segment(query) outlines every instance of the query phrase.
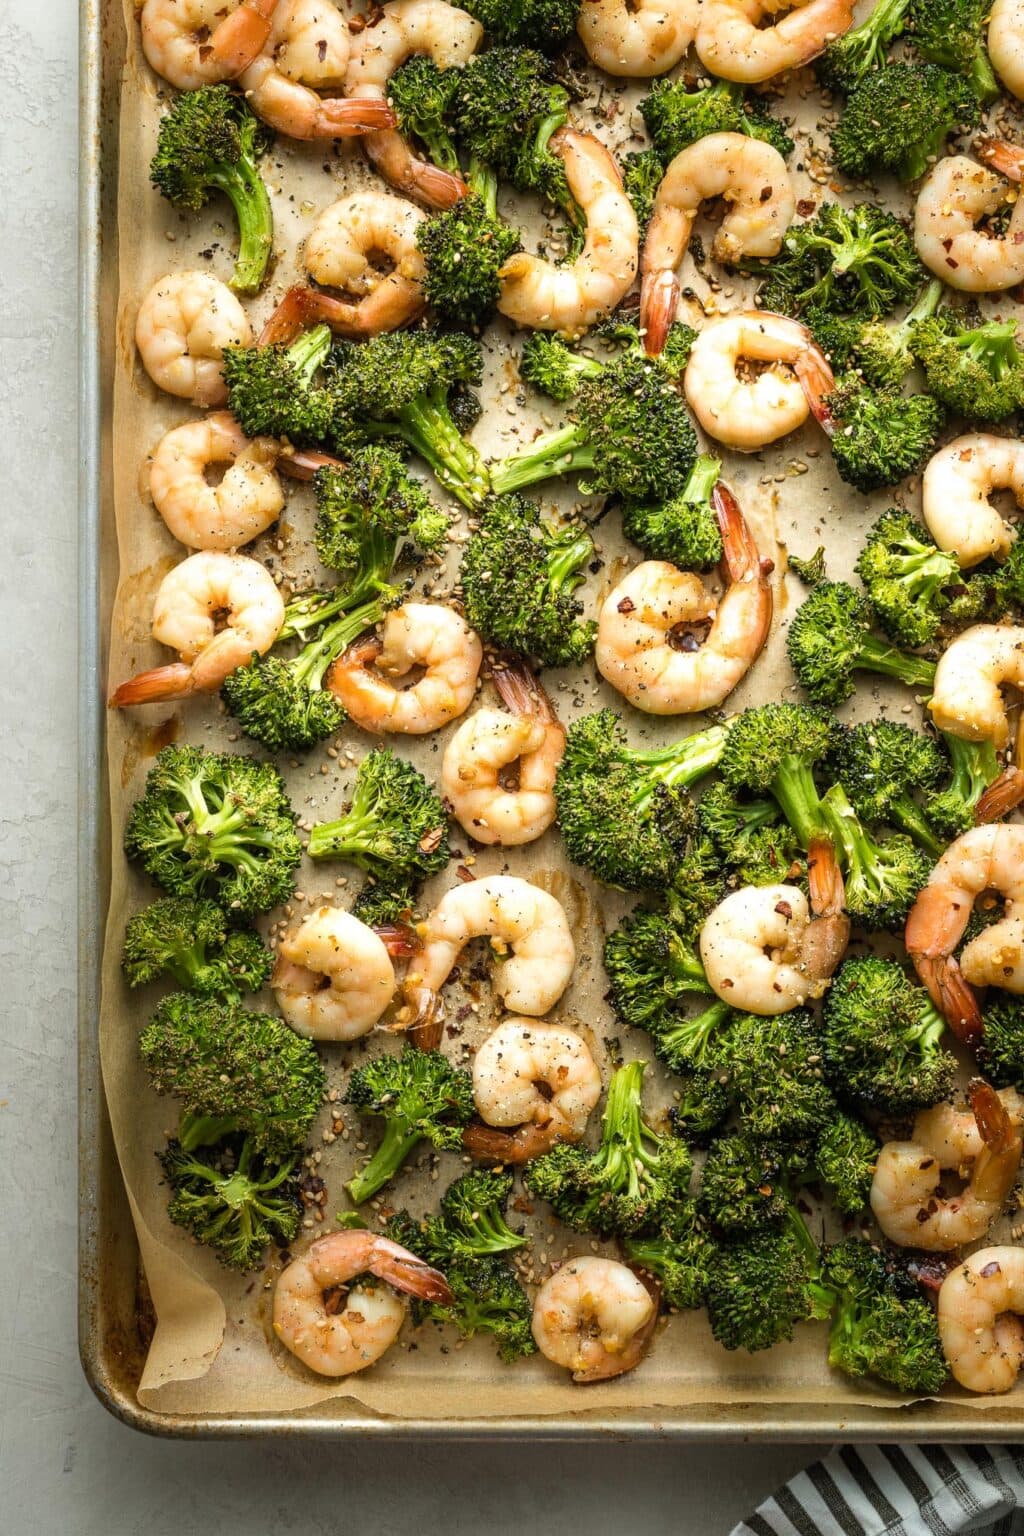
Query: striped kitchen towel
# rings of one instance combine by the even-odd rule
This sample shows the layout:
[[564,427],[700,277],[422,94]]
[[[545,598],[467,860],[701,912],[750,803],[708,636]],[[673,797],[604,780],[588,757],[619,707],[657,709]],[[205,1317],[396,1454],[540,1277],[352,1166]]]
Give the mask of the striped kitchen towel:
[[730,1536],[951,1536],[955,1533],[983,1533],[987,1536],[1024,1536],[1024,1452],[998,1446],[883,1445],[839,1448],[792,1479],[735,1528]]

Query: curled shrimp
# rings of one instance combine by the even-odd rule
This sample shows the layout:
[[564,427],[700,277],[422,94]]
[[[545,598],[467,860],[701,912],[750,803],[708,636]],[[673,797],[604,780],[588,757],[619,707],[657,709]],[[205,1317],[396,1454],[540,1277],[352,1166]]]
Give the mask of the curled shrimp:
[[[346,292],[347,300],[313,293],[306,302],[311,306],[304,323],[322,319],[341,334],[355,339],[396,329],[417,319],[426,307],[422,287],[426,264],[417,244],[417,231],[427,216],[412,202],[374,188],[350,194],[331,205],[320,216],[306,242],[304,260],[308,272],[318,284]],[[318,299],[327,300],[315,314]],[[378,265],[383,257],[388,266]]]
[[188,91],[236,78],[266,46],[279,0],[242,0],[241,4],[230,5],[230,0],[144,0],[140,15],[141,39],[144,54],[152,70],[180,90]]
[[570,191],[587,218],[583,250],[573,262],[560,265],[524,251],[513,254],[499,271],[500,295],[497,308],[517,325],[576,337],[617,306],[632,285],[638,266],[639,230],[635,213],[624,191],[619,169],[609,151],[593,136],[564,126],[551,136],[549,148],[562,159]]
[[[508,710],[478,709],[461,724],[446,746],[442,767],[442,790],[459,824],[476,841],[485,845],[518,846],[538,839],[555,820],[554,781],[564,752],[565,732],[540,684],[520,664],[504,663],[492,667],[492,679]],[[517,764],[516,787],[508,787],[502,776]]]
[[951,642],[939,660],[928,708],[938,729],[971,741],[991,741],[997,751],[1007,747],[1010,735],[1010,725],[1002,689],[1008,686],[1024,689],[1024,627],[998,624],[972,626]]
[[[419,735],[440,729],[463,714],[472,701],[483,654],[479,637],[454,610],[443,605],[409,602],[386,615],[380,640],[371,635],[349,647],[333,665],[326,683],[358,726],[370,731]],[[402,679],[415,670],[422,673],[408,688],[397,688],[391,679]]]
[[1024,1357],[1024,1248],[1017,1246],[993,1246],[976,1251],[945,1277],[938,1295],[938,1327],[944,1353],[955,1380],[969,1391],[992,1394],[1007,1392],[1015,1385]]
[[644,1355],[657,1320],[657,1303],[641,1279],[629,1267],[616,1261],[589,1255],[571,1259],[544,1282],[535,1299],[531,1328],[540,1352],[552,1363],[570,1371],[575,1382],[584,1383],[607,1380],[635,1368]]
[[885,1237],[899,1246],[946,1252],[983,1237],[1001,1212],[1019,1171],[1022,1149],[1021,1132],[990,1085],[977,1080],[970,1085],[969,1097],[982,1145],[970,1162],[970,1177],[962,1193],[945,1199],[940,1193],[942,1171],[965,1167],[955,1147],[947,1154],[919,1142],[915,1134],[913,1140],[887,1142],[879,1153],[870,1196],[871,1209]]
[[1024,100],[1024,0],[994,0],[989,13],[987,48],[992,65],[1006,89],[1020,100]]
[[400,1018],[401,1027],[415,1026],[421,1045],[438,1033],[442,1017],[439,994],[465,946],[474,938],[488,936],[496,953],[507,955],[496,969],[493,986],[510,1011],[539,1018],[553,1007],[568,986],[575,965],[576,951],[566,914],[557,899],[522,878],[494,875],[452,887],[417,930],[423,949],[411,959],[403,987],[409,1007]]
[[[441,0],[390,0],[372,14],[366,27],[357,35],[346,83],[350,98],[386,103],[388,83],[393,73],[412,55],[427,55],[441,69],[464,66],[477,50],[484,34],[481,25],[468,13]],[[393,187],[433,208],[449,208],[464,196],[468,188],[461,177],[418,158],[398,131],[393,128],[366,137],[365,148],[378,173]]]
[[[169,430],[155,449],[149,465],[149,488],[156,508],[173,536],[192,550],[232,551],[258,537],[277,519],[284,505],[284,496],[275,467],[281,447],[272,438],[247,439],[229,412],[218,412]],[[207,483],[206,472],[217,465],[228,465],[218,485]]]
[[583,0],[577,22],[577,33],[590,60],[608,74],[619,77],[643,79],[668,73],[683,58],[694,40],[700,0]]
[[641,323],[648,355],[660,355],[675,317],[680,295],[678,272],[703,200],[724,196],[728,206],[711,251],[719,261],[734,263],[743,255],[762,258],[777,256],[795,211],[795,197],[786,163],[774,146],[738,133],[718,133],[705,136],[681,151],[670,164],[660,183],[641,256]]
[[[1015,993],[1024,993],[1024,825],[998,824],[973,827],[954,841],[939,860],[908,914],[904,942],[923,983],[954,1033],[968,1044],[983,1031],[981,1014],[971,985],[993,985]],[[953,955],[966,929],[976,898],[988,891],[1000,893],[1005,902],[1005,914],[966,944],[958,961]]]
[[602,1086],[600,1073],[585,1041],[572,1029],[525,1018],[508,1018],[488,1036],[476,1054],[472,1070],[474,1101],[484,1124],[468,1126],[462,1140],[467,1151],[481,1160],[520,1164],[542,1154],[559,1142],[577,1142],[583,1137],[590,1114],[599,1100]]
[[700,955],[709,983],[716,995],[738,1010],[765,1016],[780,1015],[823,995],[847,947],[850,924],[843,912],[843,882],[830,844],[814,843],[809,851],[810,905],[800,888],[783,884],[743,888],[728,895],[707,917],[699,937]]
[[[1008,191],[1004,177],[1020,180],[1020,151],[984,139],[979,147],[994,171],[961,154],[941,159],[928,174],[917,197],[914,216],[914,236],[917,253],[926,267],[950,286],[966,292],[985,293],[1006,290],[1024,280],[1024,202]],[[978,222],[1002,210],[1010,202],[1015,203],[1007,227],[999,237],[977,229]]]
[[922,515],[939,548],[955,553],[961,568],[969,568],[988,558],[1004,561],[1015,539],[1014,531],[990,500],[993,490],[1010,489],[1019,507],[1024,508],[1024,442],[987,433],[974,433],[962,436],[940,449],[928,463],[922,479]]
[[[729,314],[712,321],[696,338],[683,378],[687,401],[704,430],[719,442],[743,452],[754,452],[802,426],[813,409],[820,420],[824,399],[835,385],[830,365],[805,326],[787,317],[764,310]],[[742,361],[770,363],[771,367],[749,383],[737,377],[737,367]],[[776,365],[785,364],[793,373],[783,375]]]
[[[345,1230],[321,1237],[283,1270],[274,1289],[273,1331],[282,1344],[309,1368],[322,1376],[342,1377],[367,1368],[379,1360],[397,1337],[406,1315],[406,1305],[397,1291],[430,1302],[451,1305],[454,1299],[443,1274],[392,1241],[367,1230]],[[347,1286],[343,1307],[329,1304],[328,1297]],[[349,1283],[366,1274],[376,1278],[381,1284]]]
[[[971,1166],[980,1155],[985,1144],[978,1118],[971,1107],[962,1108],[945,1101],[916,1113],[910,1139],[940,1161],[942,1169],[957,1171],[966,1178]],[[1019,1129],[1024,1123],[1024,1097],[1013,1088],[999,1089],[996,1095],[1012,1126]]]
[[[788,0],[788,4],[770,0],[703,0],[695,44],[699,59],[712,74],[722,79],[750,84],[766,81],[785,71],[800,68],[822,53],[830,41],[846,32],[852,24],[856,0]],[[789,13],[768,27],[759,26],[763,18],[786,8]]]
[[194,553],[171,570],[161,583],[153,603],[152,638],[178,652],[181,661],[140,673],[117,688],[109,699],[110,707],[121,708],[217,691],[230,672],[250,662],[254,653],[263,654],[271,648],[284,622],[284,602],[271,576],[261,563],[245,556],[220,552]]
[[723,537],[723,566],[728,585],[720,598],[714,597],[698,575],[681,571],[664,561],[647,561],[636,567],[614,588],[601,607],[594,660],[601,675],[638,710],[658,715],[696,713],[719,706],[742,680],[762,650],[772,625],[773,599],[768,577],[774,565],[761,557],[733,495],[719,481],[712,494]]
[[369,1033],[391,1003],[397,984],[388,948],[380,935],[349,912],[326,904],[313,912],[281,939],[271,983],[279,1009],[289,1026],[306,1038],[329,1041],[350,1041]]
[[155,384],[168,393],[206,408],[222,405],[228,397],[222,374],[223,349],[229,346],[252,346],[253,336],[246,312],[228,287],[210,274],[198,271],[185,271],[161,277],[149,290],[139,308],[135,331],[136,345],[145,370]]
[[[260,47],[250,51],[250,61],[238,77],[252,111],[277,132],[299,140],[333,139],[370,133],[392,127],[396,118],[384,101],[354,101],[341,95],[320,96],[319,91],[342,91],[350,62],[351,38],[347,20],[332,0],[285,0],[275,14],[269,35]],[[255,27],[250,42],[256,43]]]

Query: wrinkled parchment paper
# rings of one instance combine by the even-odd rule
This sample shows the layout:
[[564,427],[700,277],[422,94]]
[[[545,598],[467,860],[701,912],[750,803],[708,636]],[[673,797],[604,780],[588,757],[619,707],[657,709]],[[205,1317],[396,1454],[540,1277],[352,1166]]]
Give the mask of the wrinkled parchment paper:
[[[642,1368],[611,1383],[580,1388],[540,1357],[507,1368],[485,1338],[465,1345],[431,1327],[404,1330],[400,1341],[372,1370],[335,1383],[312,1375],[271,1338],[268,1315],[278,1260],[255,1276],[234,1277],[168,1221],[156,1154],[176,1124],[177,1105],[150,1090],[138,1058],[136,1038],[160,992],[128,993],[118,966],[124,924],[133,911],[160,893],[119,852],[122,827],[157,749],[172,739],[256,753],[213,699],[109,714],[110,795],[115,848],[103,972],[101,1057],[113,1131],[158,1323],[139,1390],[142,1404],[159,1412],[192,1414],[299,1411],[337,1397],[379,1415],[456,1421],[462,1417],[568,1416],[621,1407],[656,1419],[661,1409],[693,1404],[814,1404],[838,1418],[846,1404],[892,1404],[894,1395],[828,1372],[823,1325],[804,1325],[792,1343],[752,1357],[718,1348],[701,1313],[664,1320]],[[150,188],[147,174],[164,92],[142,58],[131,0],[123,0],[130,34],[122,96],[119,222],[120,280],[114,422],[115,507],[119,580],[110,636],[110,684],[171,658],[148,637],[152,598],[163,576],[184,555],[148,501],[146,457],[166,430],[197,413],[153,386],[136,359],[132,335],[139,303],[154,279],[191,266],[229,277],[234,235],[228,205],[217,202],[200,217],[179,215]],[[825,542],[830,575],[848,575],[863,531],[891,497],[866,499],[837,481],[823,436],[812,426],[759,455],[725,454],[725,469],[765,554],[775,560],[776,619],[767,650],[729,703],[736,708],[789,694],[794,686],[783,653],[786,623],[804,590],[795,576],[784,576],[787,548],[805,556]],[[575,979],[554,1014],[586,1034],[607,1077],[616,1054],[650,1056],[645,1035],[624,1031],[603,1001],[602,940],[630,903],[567,867],[557,836],[550,834],[529,848],[477,852],[474,873],[518,873],[551,890],[566,905],[580,954]],[[276,262],[268,289],[248,305],[255,331],[301,268],[301,247],[319,212],[347,190],[375,183],[357,145],[304,146],[281,141],[263,163],[275,204]],[[503,452],[559,419],[559,408],[522,391],[513,361],[519,345],[501,321],[487,331],[486,412],[473,437],[486,456]],[[351,726],[300,763],[281,760],[292,800],[303,823],[338,815],[370,738]],[[337,1104],[327,1106],[312,1133],[328,1195],[323,1224],[311,1221],[294,1247],[332,1228],[334,1213],[348,1205],[342,1185],[377,1134],[374,1123]],[[819,100],[807,74],[793,82],[783,107],[804,129],[790,165],[802,214],[829,196]],[[657,721],[631,711],[588,667],[572,675],[546,674],[545,681],[563,719],[607,703],[621,707],[635,741],[656,744],[700,726],[701,720]],[[309,544],[313,500],[308,488],[285,482],[289,500],[278,527],[248,551],[301,586],[318,573]],[[636,90],[591,73],[591,93],[577,117],[622,154],[643,145]],[[571,482],[562,492],[541,488],[545,508],[579,506],[591,521],[604,565],[585,593],[593,608],[637,557],[621,541],[616,513],[576,497]],[[443,1049],[463,1066],[501,1015],[485,983],[445,991],[450,1028]],[[750,283],[710,266],[711,283],[690,255],[683,270],[687,320],[742,306]],[[424,1153],[383,1195],[420,1214],[462,1167],[457,1155]],[[347,865],[304,866],[288,917],[330,899],[347,904],[361,877]],[[530,1218],[538,1279],[552,1261],[600,1246],[582,1235],[551,1230],[540,1213]],[[390,743],[436,780],[447,733],[420,740],[392,738]],[[364,1043],[323,1049],[329,1088],[340,1099],[350,1064],[365,1054]],[[655,1109],[671,1101],[668,1078],[657,1065],[648,1073],[647,1102]],[[523,203],[516,211],[530,247],[545,232],[540,210]],[[892,715],[920,723],[920,703],[905,691],[887,698]],[[456,880],[454,862],[424,893],[424,910]],[[441,600],[450,590],[451,572],[418,583]],[[862,712],[876,712],[881,692],[868,686],[859,695]],[[370,1038],[370,1050],[398,1048],[394,1036]],[[472,848],[456,826],[452,846],[472,859]],[[909,208],[905,194],[890,188],[896,208]],[[345,1122],[335,1136],[330,1109]],[[902,492],[916,507],[917,487]]]

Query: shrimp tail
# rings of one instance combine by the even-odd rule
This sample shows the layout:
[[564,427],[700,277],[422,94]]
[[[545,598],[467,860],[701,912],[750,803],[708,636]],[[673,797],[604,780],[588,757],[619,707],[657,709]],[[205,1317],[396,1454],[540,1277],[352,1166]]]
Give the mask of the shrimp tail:
[[571,1139],[559,1131],[555,1121],[551,1120],[544,1125],[530,1123],[511,1130],[492,1127],[480,1122],[473,1122],[463,1131],[463,1145],[467,1153],[480,1162],[496,1165],[521,1165],[549,1151],[560,1142]]
[[372,98],[331,97],[322,99],[316,111],[311,128],[304,137],[309,140],[330,139],[360,136],[393,128],[397,121],[395,113],[385,100]]
[[660,356],[665,346],[670,329],[676,317],[681,290],[679,282],[674,270],[666,269],[644,274],[641,287],[640,326],[646,354],[653,357]]
[[183,698],[195,691],[194,676],[192,666],[179,662],[144,671],[118,686],[108,699],[108,708],[134,707],[150,703]]
[[835,436],[836,423],[827,399],[835,389],[834,373],[825,355],[813,341],[808,331],[808,344],[805,351],[794,362],[794,372],[801,385],[810,410],[815,419],[829,437]]
[[808,878],[811,907],[816,917],[829,917],[843,914],[845,907],[845,887],[833,844],[827,837],[811,838],[808,847]]
[[268,319],[259,338],[258,345],[286,345],[295,339],[301,331],[312,325],[323,322],[330,324],[335,307],[350,311],[351,307],[307,285],[298,284],[290,288]]
[[1024,770],[1010,766],[996,779],[980,797],[975,808],[975,824],[979,825],[1002,820],[1024,801]]
[[491,665],[491,679],[500,697],[510,712],[518,716],[552,723],[557,718],[550,700],[537,677],[521,659],[509,656],[494,659]]
[[760,579],[769,576],[774,569],[774,562],[769,559],[762,559],[748,524],[731,489],[719,480],[712,489],[711,500],[722,538],[724,563],[731,582]]
[[280,454],[275,467],[290,478],[303,482],[311,481],[319,469],[327,467],[345,468],[344,461],[330,454],[312,450],[287,449]]
[[811,980],[825,982],[832,976],[843,957],[849,944],[850,921],[845,912],[845,887],[833,845],[827,838],[817,838],[809,842],[807,866],[811,906],[814,916],[801,941],[800,957],[802,970]]
[[217,25],[210,37],[208,45],[221,70],[231,78],[237,78],[258,58],[267,45],[278,0],[244,0],[241,5]]
[[415,1256],[410,1251],[387,1239],[380,1238],[373,1245],[372,1272],[398,1290],[422,1300],[447,1306],[452,1305],[455,1299],[444,1274]]
[[1024,149],[1018,146],[991,136],[981,136],[974,144],[975,153],[983,163],[1008,179],[1018,183],[1024,180]]
[[403,922],[374,924],[374,931],[383,942],[390,958],[395,959],[408,959],[420,952],[422,943],[414,928]]
[[965,1045],[970,1046],[980,1038],[984,1030],[983,1020],[975,991],[963,977],[956,960],[953,956],[932,956],[910,952],[919,978],[954,1035]]
[[972,1194],[984,1201],[1002,1201],[1012,1187],[1020,1167],[1022,1143],[1020,1130],[1013,1123],[997,1092],[985,1081],[976,1078],[969,1086],[968,1096],[975,1119],[985,1145],[976,1162],[971,1182]]
[[407,1017],[398,1027],[406,1030],[411,1043],[424,1052],[437,1050],[441,1044],[445,1014],[443,1001],[440,994],[429,988],[420,986],[407,986],[406,995],[411,1006],[411,1019]]

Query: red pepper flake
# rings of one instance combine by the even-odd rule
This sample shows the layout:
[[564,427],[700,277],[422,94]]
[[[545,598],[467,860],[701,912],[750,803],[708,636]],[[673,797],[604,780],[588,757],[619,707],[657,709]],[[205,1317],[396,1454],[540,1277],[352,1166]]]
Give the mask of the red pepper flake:
[[622,614],[629,614],[635,612],[635,603],[628,596],[620,600],[617,606],[617,611]]
[[980,1277],[984,1278],[988,1278],[1001,1272],[1001,1267],[998,1261],[993,1260],[984,1265],[979,1272]]

